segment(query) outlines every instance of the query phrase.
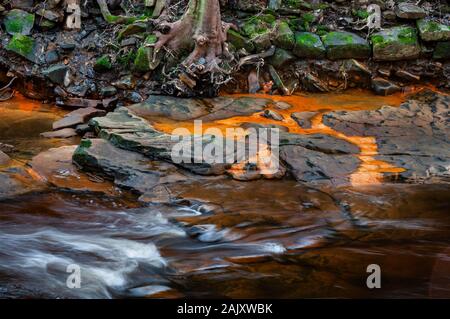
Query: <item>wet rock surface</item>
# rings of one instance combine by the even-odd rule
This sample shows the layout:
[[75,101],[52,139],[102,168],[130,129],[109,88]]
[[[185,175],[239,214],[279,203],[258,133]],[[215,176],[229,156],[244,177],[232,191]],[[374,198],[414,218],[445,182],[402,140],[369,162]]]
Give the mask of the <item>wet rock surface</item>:
[[137,115],[145,118],[158,117],[167,117],[176,120],[189,120],[196,119],[206,121],[210,121],[242,115],[248,115],[263,110],[270,100],[265,99],[251,98],[245,97],[241,98],[221,97],[210,99],[188,99],[154,95],[141,104],[132,105],[128,108]]
[[354,154],[359,154],[359,148],[353,144],[331,136],[325,135],[306,135],[306,136],[282,133],[280,137],[280,157],[296,180],[303,183],[322,185],[342,185],[350,183],[349,178],[351,174],[358,168],[360,162]]
[[172,195],[169,188],[170,184],[182,182],[187,180],[187,173],[183,174],[178,172],[177,168],[169,163],[153,161],[139,153],[125,150],[116,147],[107,141],[102,139],[85,139],[73,154],[73,160],[77,165],[85,170],[103,174],[108,178],[113,179],[114,183],[121,188],[131,190],[143,196],[146,201],[164,201],[170,202]]
[[299,126],[306,129],[311,128],[311,119],[319,113],[317,112],[296,112],[291,114],[291,117],[297,122]]
[[[190,169],[170,163],[164,156],[169,146],[163,132],[159,132],[147,121],[125,108],[119,108],[105,116],[91,119],[90,125],[99,136],[85,139],[78,145],[50,149],[35,156],[26,168],[2,168],[0,172],[0,255],[4,256],[0,273],[15,276],[14,285],[7,280],[0,291],[1,297],[81,297],[85,298],[206,296],[230,298],[283,297],[374,297],[374,292],[360,284],[368,263],[382,263],[386,285],[375,293],[381,297],[441,296],[448,294],[446,261],[448,254],[448,185],[417,185],[422,181],[409,179],[417,184],[388,184],[348,187],[349,177],[361,166],[360,148],[327,128],[321,128],[326,134],[317,134],[298,127],[298,133],[280,132],[280,155],[288,173],[282,180],[259,179],[245,182],[234,180],[228,176],[204,176],[192,173]],[[336,127],[350,136],[369,133],[379,139],[387,135],[400,145],[397,138],[409,139],[409,145],[404,142],[400,151],[416,154],[443,152],[446,144],[436,144],[435,139],[448,140],[448,98],[434,93],[421,93],[400,108],[386,107],[373,111],[360,111],[345,98],[328,95],[316,95],[327,105],[336,97],[340,106],[350,110],[343,114],[302,102],[295,104],[294,99],[275,97],[267,104],[285,116],[281,121],[260,117],[261,111],[244,118],[249,125],[278,126],[293,129],[298,124],[288,115],[304,108],[331,115]],[[65,284],[67,264],[80,263],[87,279],[81,289],[68,290]],[[33,126],[32,135],[48,129],[57,118],[51,116],[42,127]],[[395,143],[390,143],[385,151],[399,160]],[[406,127],[407,137],[398,134],[397,122]],[[371,95],[371,99],[358,101],[366,106],[381,98]],[[14,157],[16,152],[0,144],[0,148]],[[360,125],[348,117],[340,117],[356,113]],[[431,140],[420,142],[420,135],[433,136]],[[14,148],[20,152],[23,145],[18,143]],[[251,123],[252,117],[265,122]],[[317,129],[317,122],[313,121],[311,130]],[[37,255],[40,259],[38,265],[33,262]],[[2,135],[10,126],[3,126]],[[353,135],[353,125],[359,132]]]
[[2,151],[0,149],[0,166],[3,165],[5,165],[9,163],[11,159],[10,158],[9,156]]
[[324,123],[332,128],[351,136],[373,136],[377,139],[378,149],[377,158],[381,159],[407,169],[404,173],[399,173],[398,177],[411,182],[420,181],[434,182],[437,180],[448,181],[450,164],[449,141],[449,127],[448,116],[450,101],[448,95],[442,95],[429,91],[422,91],[398,108],[387,106],[375,111],[337,112],[328,113],[324,117]]

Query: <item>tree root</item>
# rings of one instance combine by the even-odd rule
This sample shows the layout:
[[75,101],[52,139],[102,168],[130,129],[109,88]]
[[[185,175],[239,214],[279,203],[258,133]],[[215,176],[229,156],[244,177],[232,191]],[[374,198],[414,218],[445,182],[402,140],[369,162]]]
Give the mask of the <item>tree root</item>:
[[146,19],[140,19],[136,17],[132,17],[119,15],[112,15],[108,7],[106,0],[97,0],[97,2],[100,8],[103,17],[105,21],[111,24],[129,24],[139,20],[144,21],[146,21]]
[[163,86],[163,91],[168,94],[189,96],[198,95],[216,95],[220,85],[229,81],[231,70],[227,70],[224,63],[233,61],[234,57],[229,51],[227,42],[227,33],[230,28],[237,29],[234,25],[221,21],[220,5],[218,0],[190,0],[188,8],[182,17],[174,22],[167,22],[164,12],[158,20],[158,30],[154,32],[158,39],[154,46],[153,63],[160,57],[159,53],[163,48],[171,51],[180,53],[190,51],[176,69],[169,73],[170,81]]

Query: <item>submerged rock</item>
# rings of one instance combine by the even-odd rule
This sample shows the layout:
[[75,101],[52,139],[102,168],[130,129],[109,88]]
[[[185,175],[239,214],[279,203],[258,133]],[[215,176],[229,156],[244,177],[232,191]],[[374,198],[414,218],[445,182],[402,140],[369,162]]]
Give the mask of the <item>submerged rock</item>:
[[73,128],[65,128],[60,130],[49,132],[45,132],[40,134],[40,136],[47,138],[67,138],[75,136],[77,136],[77,133],[75,129]]
[[53,123],[53,130],[57,130],[65,128],[75,127],[80,124],[82,124],[86,122],[92,118],[98,116],[106,115],[106,111],[97,109],[92,107],[88,107],[86,108],[81,108],[71,112],[67,114],[61,119]]
[[41,177],[47,183],[54,187],[61,189],[79,192],[97,192],[109,195],[114,195],[118,196],[120,192],[114,189],[112,183],[105,181],[99,177],[92,175],[87,175],[79,171],[72,161],[72,156],[77,148],[76,144],[72,146],[65,146],[57,148],[53,148],[36,155],[29,164],[33,169],[33,171]]

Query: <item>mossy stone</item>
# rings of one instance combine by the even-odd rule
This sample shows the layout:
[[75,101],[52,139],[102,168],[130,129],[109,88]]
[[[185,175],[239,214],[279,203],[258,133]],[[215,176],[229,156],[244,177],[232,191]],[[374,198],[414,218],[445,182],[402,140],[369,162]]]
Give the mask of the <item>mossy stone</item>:
[[112,69],[112,64],[109,56],[107,55],[103,55],[97,59],[94,66],[94,70],[98,72],[106,72]]
[[19,34],[15,34],[10,41],[6,47],[6,49],[20,55],[24,57],[32,62],[36,63],[37,61],[35,53],[36,47],[36,43],[34,39],[25,35]]
[[320,59],[324,58],[326,54],[326,50],[319,36],[313,33],[305,32],[299,32],[295,34],[295,44],[293,52],[297,57],[304,58],[313,58]]
[[119,33],[117,39],[119,41],[128,36],[135,34],[146,32],[147,28],[147,24],[143,22],[135,22],[135,23],[125,26]]
[[346,59],[351,58],[360,59],[369,58],[371,51],[369,43],[364,39],[353,33],[347,32],[330,32],[321,37],[321,38],[326,49],[328,58],[333,60],[340,59]]
[[300,9],[309,10],[313,9],[313,5],[307,1],[301,0],[282,0],[282,6],[293,9]]
[[37,20],[37,25],[43,30],[48,30],[54,28],[56,25],[56,23],[52,21],[48,20],[44,18]]
[[439,42],[437,43],[433,54],[433,58],[436,59],[450,59],[450,41],[446,41],[448,42]]
[[394,61],[417,58],[420,54],[421,50],[417,35],[417,31],[415,28],[407,26],[400,26],[384,30],[374,34],[371,36],[371,40],[373,48],[373,55],[375,60],[382,61]]
[[281,48],[290,50],[293,49],[295,43],[293,31],[290,28],[287,22],[283,21],[280,21],[277,26],[274,37],[274,42],[277,46]]
[[16,34],[29,35],[33,27],[35,19],[35,15],[19,9],[13,9],[8,12],[4,19],[3,23],[5,26],[6,32],[12,35]]
[[417,21],[417,26],[419,30],[420,36],[423,41],[446,41],[450,40],[450,26],[438,23],[434,21],[423,19]]
[[242,30],[247,37],[249,37],[250,43],[252,43],[256,50],[257,51],[261,51],[266,49],[271,46],[271,32],[275,25],[275,16],[268,14],[261,15],[255,16],[247,20],[242,28]]
[[150,52],[151,51],[149,47],[142,46],[138,48],[135,60],[134,61],[133,67],[135,71],[140,72],[146,72],[150,70],[149,66],[151,57]]
[[155,44],[157,41],[157,36],[152,34],[148,36],[145,40],[145,44],[138,48],[135,59],[134,58],[133,66],[134,70],[138,72],[147,72],[155,68],[157,66],[153,67],[151,62],[153,57],[153,47],[147,45],[151,44]]
[[292,62],[295,61],[296,57],[289,51],[280,48],[276,48],[274,55],[269,58],[268,62],[276,68],[280,68],[287,65]]
[[250,40],[239,33],[233,30],[229,29],[227,33],[227,41],[233,45],[238,50],[243,48],[249,53],[253,52],[254,48],[253,44],[249,41]]

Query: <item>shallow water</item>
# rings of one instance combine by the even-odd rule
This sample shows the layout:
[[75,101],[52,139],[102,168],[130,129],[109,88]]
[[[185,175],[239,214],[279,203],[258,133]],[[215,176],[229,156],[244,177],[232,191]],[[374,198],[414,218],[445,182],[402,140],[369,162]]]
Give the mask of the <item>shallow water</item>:
[[[0,202],[0,297],[90,298],[147,297],[266,297],[287,298],[310,297],[450,297],[450,187],[443,185],[397,185],[377,184],[320,190],[300,185],[293,180],[240,182],[224,178],[180,184],[174,191],[190,201],[178,206],[155,205],[140,207],[132,197],[112,195],[108,197],[86,192],[61,192],[49,189]],[[48,129],[61,112],[49,106],[21,105],[27,101],[15,100],[17,104],[0,104],[0,142],[16,145],[17,151],[12,156],[22,161],[50,147],[78,143],[70,140],[47,140],[39,138],[39,133]],[[322,105],[325,98],[330,109],[349,108],[373,108],[388,102],[371,96],[358,95],[354,103],[342,96],[318,95],[307,98]],[[367,267],[370,263],[380,265],[382,273],[382,289],[369,290],[366,285]],[[69,289],[66,284],[69,274],[67,267],[74,264],[81,268],[81,288]],[[33,120],[28,126],[26,119]],[[205,201],[206,205],[194,204]]]

